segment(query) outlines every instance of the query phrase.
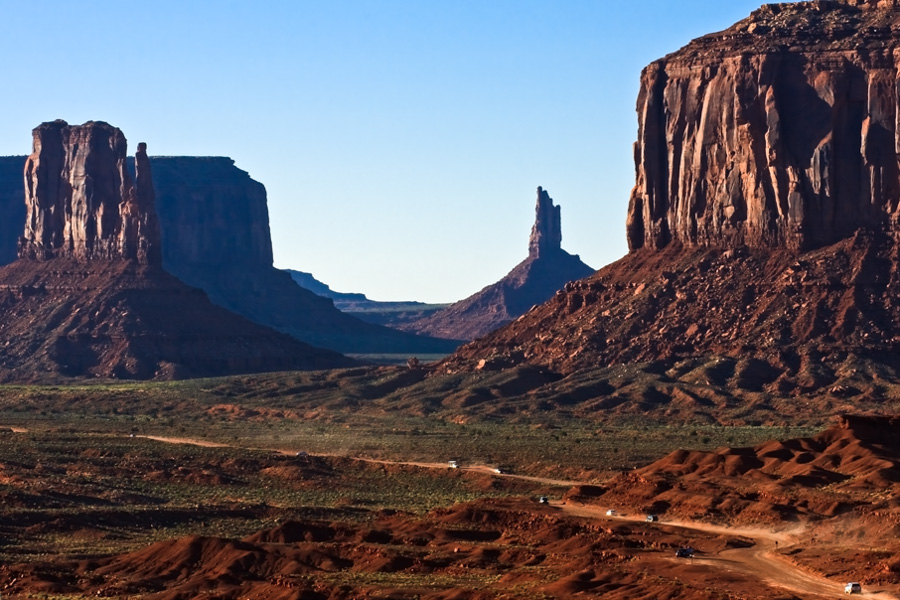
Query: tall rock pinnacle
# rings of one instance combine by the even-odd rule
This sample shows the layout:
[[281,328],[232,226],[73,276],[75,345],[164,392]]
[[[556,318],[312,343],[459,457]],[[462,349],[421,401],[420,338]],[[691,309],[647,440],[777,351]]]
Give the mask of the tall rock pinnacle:
[[536,217],[529,240],[529,257],[536,258],[561,250],[561,207],[554,206],[549,194],[540,187],[537,187]]
[[25,163],[26,226],[19,244],[19,258],[42,259],[68,257],[80,260],[107,259],[128,259],[151,265],[161,265],[160,234],[154,203],[154,196],[145,144],[140,144],[136,158],[136,186],[126,168],[126,139],[120,130],[104,122],[89,122],[79,126],[69,126],[64,120],[42,124],[33,130],[33,152]]
[[572,255],[561,248],[561,208],[554,205],[548,193],[538,186],[537,191],[536,217],[529,240],[529,256],[515,267],[502,279],[436,313],[400,327],[407,331],[449,339],[462,339],[471,340],[484,335],[519,317],[535,306],[546,301],[570,282],[584,278],[594,273],[593,269],[581,261],[579,255]]

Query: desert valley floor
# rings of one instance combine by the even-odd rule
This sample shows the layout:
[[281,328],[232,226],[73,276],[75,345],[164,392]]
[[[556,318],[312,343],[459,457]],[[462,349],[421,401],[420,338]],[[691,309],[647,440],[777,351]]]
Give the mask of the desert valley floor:
[[[5,387],[0,398],[5,421],[0,432],[0,494],[3,500],[0,589],[6,598],[301,598],[305,599],[406,598],[760,598],[834,598],[852,581],[860,581],[867,597],[896,598],[900,592],[899,440],[894,419],[845,416],[797,426],[768,423],[723,426],[696,418],[675,423],[645,418],[627,425],[570,418],[525,417],[505,422],[458,409],[456,420],[408,410],[393,414],[352,398],[350,382],[362,373],[353,370],[159,383]],[[409,376],[405,369],[378,367],[369,371],[365,380],[387,382]],[[301,392],[331,387],[335,404],[306,405]],[[677,557],[677,550],[691,547],[693,557]]]

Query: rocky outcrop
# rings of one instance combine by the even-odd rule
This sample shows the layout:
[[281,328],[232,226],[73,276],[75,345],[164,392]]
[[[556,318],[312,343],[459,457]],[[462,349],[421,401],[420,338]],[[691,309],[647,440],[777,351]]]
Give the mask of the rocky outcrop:
[[703,37],[644,69],[638,101],[639,133],[635,149],[637,179],[628,211],[627,234],[630,249],[659,249],[671,243],[700,246],[785,248],[798,253],[845,239],[861,227],[897,230],[900,188],[897,73],[900,68],[900,12],[895,1],[816,1],[789,4],[768,4],[724,32]]
[[21,156],[0,157],[0,265],[6,265],[16,260],[18,256],[18,241],[22,234],[25,220],[24,185],[23,173],[26,157]]
[[537,191],[536,217],[529,240],[529,258],[539,258],[543,255],[550,255],[561,250],[562,235],[561,230],[561,207],[555,205],[547,192],[538,186]]
[[458,346],[457,342],[424,337],[365,322],[338,310],[330,299],[321,297],[297,285],[289,274],[274,267],[265,187],[235,166],[231,159],[216,157],[155,157],[151,160],[161,223],[164,267],[185,282],[204,290],[215,303],[254,321],[290,335],[307,343],[348,353],[447,354]]
[[272,268],[273,260],[265,186],[251,178],[247,172],[236,167],[232,159],[224,157],[152,157],[151,161],[156,192],[158,212],[162,224],[163,262],[167,269],[188,281],[194,272],[229,265],[246,269]]
[[159,228],[154,207],[154,196],[145,143],[140,146],[137,155],[138,167],[134,183],[126,167],[126,140],[121,131],[103,122],[89,122],[79,126],[69,126],[65,121],[45,123],[33,130],[33,152],[24,165],[26,219],[25,230],[19,244],[19,257],[34,259],[65,257],[81,260],[129,258],[150,265],[161,265]]
[[[162,266],[186,283],[204,290],[213,302],[240,315],[314,345],[351,353],[446,354],[458,347],[456,342],[422,337],[369,323],[337,310],[329,299],[319,297],[295,284],[289,275],[273,267],[273,256],[265,187],[224,157],[149,157],[147,164],[151,166],[161,233]],[[16,259],[16,241],[21,235],[24,215],[22,167],[26,157],[0,157],[0,214],[9,214],[10,219],[0,222],[0,264],[7,264]],[[128,159],[128,169],[137,173],[150,173],[140,164]],[[379,318],[384,314],[379,310],[368,313]],[[42,246],[35,255],[45,253]]]
[[159,232],[146,145],[140,144],[136,156],[136,174],[133,182],[125,166],[126,141],[120,130],[102,122],[73,127],[59,121],[42,125],[34,130],[34,152],[25,164],[25,231],[20,243],[20,259],[0,269],[0,381],[37,381],[67,377],[91,377],[144,379],[166,379],[264,371],[339,367],[354,363],[337,353],[312,347],[213,305],[202,291],[189,287],[162,269]]
[[436,337],[471,340],[484,335],[519,317],[533,307],[544,302],[569,282],[591,275],[595,271],[580,260],[579,255],[572,255],[561,249],[561,208],[555,205],[547,192],[538,186],[537,191],[536,217],[529,240],[529,256],[502,279],[473,295],[429,316],[411,323],[397,325],[402,329]]
[[[638,106],[639,136],[635,149],[637,177],[626,222],[630,254],[586,279],[566,286],[553,299],[495,333],[463,347],[442,365],[442,371],[500,369],[525,363],[563,374],[583,373],[598,366],[644,364],[671,378],[690,374],[702,389],[734,385],[776,395],[829,394],[836,399],[880,397],[878,392],[843,378],[864,372],[863,380],[896,379],[900,368],[900,226],[900,105],[897,82],[900,69],[900,11],[894,2],[840,2],[823,0],[790,4],[768,4],[724,32],[703,37],[643,70]],[[693,371],[700,363],[720,366]]]

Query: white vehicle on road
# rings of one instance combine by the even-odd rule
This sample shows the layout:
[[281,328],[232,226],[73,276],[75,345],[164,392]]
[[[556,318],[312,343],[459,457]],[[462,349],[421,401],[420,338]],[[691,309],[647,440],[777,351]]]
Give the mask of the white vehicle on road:
[[852,582],[845,585],[844,592],[848,594],[861,594],[862,592],[861,584],[857,582]]

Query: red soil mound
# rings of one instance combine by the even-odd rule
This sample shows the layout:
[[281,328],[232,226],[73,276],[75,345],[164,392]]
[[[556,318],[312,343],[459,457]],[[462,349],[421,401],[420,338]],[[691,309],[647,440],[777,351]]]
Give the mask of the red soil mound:
[[590,497],[578,488],[571,490],[568,497],[576,500],[631,507],[648,512],[665,512],[686,517],[725,518],[732,522],[775,522],[802,517],[824,518],[861,508],[872,509],[871,494],[877,492],[895,495],[900,491],[900,418],[844,416],[840,424],[810,438],[768,442],[752,448],[722,448],[711,452],[678,450],[645,467],[621,476],[606,487],[605,493]]

